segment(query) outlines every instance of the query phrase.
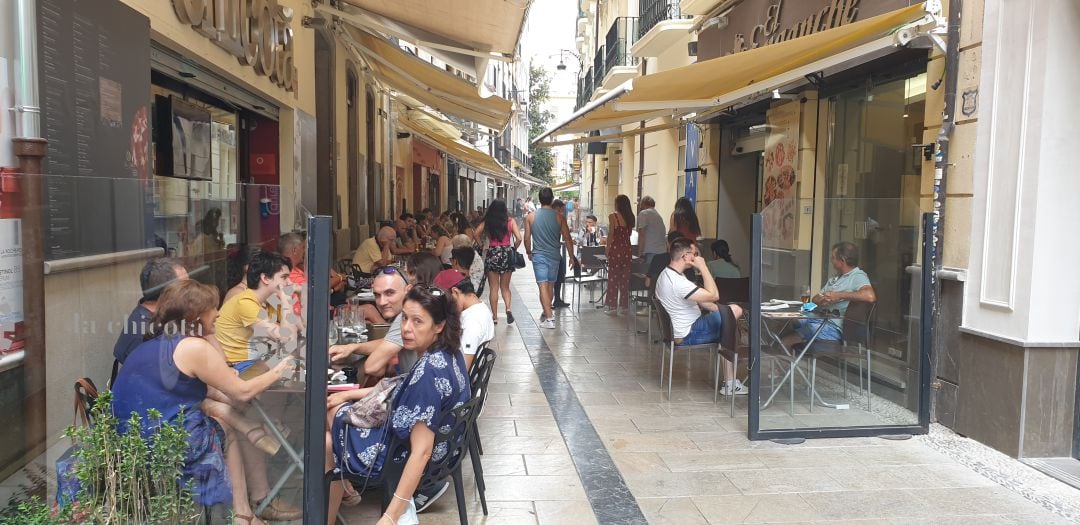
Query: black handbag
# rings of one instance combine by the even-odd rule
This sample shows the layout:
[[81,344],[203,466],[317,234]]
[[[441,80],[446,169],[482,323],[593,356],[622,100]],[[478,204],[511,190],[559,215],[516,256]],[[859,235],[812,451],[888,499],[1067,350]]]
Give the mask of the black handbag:
[[518,251],[514,249],[513,254],[514,259],[513,264],[514,268],[519,269],[523,269],[526,265],[525,256]]

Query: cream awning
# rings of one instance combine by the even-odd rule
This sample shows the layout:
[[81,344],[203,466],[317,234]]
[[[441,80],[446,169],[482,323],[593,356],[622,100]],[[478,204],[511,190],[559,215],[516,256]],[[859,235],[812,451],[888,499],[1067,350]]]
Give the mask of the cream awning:
[[442,37],[458,44],[462,50],[495,53],[510,58],[514,57],[530,4],[529,0],[365,0],[344,0],[346,4],[392,20],[405,26]]
[[822,32],[752,50],[713,59],[634,79],[575,113],[570,119],[552,128],[537,140],[553,135],[581,133],[665,117],[675,117],[717,106],[726,105],[746,97],[783,86],[832,65],[898,45],[894,34],[898,29],[915,23],[937,24],[935,18],[928,13],[924,3],[912,6]]
[[456,158],[459,163],[467,165],[475,170],[509,182],[516,183],[517,179],[504,166],[491,156],[477,149],[470,144],[458,138],[446,137],[437,130],[421,121],[412,120],[403,116],[398,119],[398,123],[435,148],[441,150],[447,154]]
[[501,130],[506,127],[512,112],[512,102],[499,97],[481,97],[477,92],[475,85],[461,78],[434,66],[405,51],[388,41],[351,26],[345,25],[342,36],[351,49],[362,56],[371,67],[374,75],[391,88],[445,114],[468,120],[489,128]]

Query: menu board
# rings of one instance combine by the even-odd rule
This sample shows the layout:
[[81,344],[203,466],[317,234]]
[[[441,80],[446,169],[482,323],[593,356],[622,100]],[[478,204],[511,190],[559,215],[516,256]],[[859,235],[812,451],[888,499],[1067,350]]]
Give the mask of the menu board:
[[764,153],[762,196],[763,233],[765,246],[775,248],[790,249],[794,248],[797,231],[797,186],[798,146],[801,108],[799,103],[791,102],[771,109],[767,112],[767,125],[770,133]]
[[150,83],[149,20],[117,0],[38,0],[38,58],[43,137],[50,142],[43,167],[45,177],[43,211],[46,259],[51,260],[135,249],[147,246],[147,209],[152,214],[148,159]]

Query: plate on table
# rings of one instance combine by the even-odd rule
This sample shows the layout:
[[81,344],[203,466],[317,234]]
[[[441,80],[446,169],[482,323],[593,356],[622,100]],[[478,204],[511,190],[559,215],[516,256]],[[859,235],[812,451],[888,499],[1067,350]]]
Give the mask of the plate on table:
[[359,385],[354,383],[348,383],[344,384],[327,384],[327,392],[331,393],[347,391],[359,389]]
[[375,295],[371,292],[359,292],[354,296],[357,300],[364,301],[375,301]]

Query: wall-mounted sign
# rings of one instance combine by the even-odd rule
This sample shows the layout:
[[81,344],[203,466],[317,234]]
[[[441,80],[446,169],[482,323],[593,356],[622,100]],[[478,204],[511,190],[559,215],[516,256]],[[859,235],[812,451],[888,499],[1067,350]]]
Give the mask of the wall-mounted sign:
[[181,22],[189,25],[237,58],[241,64],[251,66],[257,74],[269,77],[272,82],[295,95],[298,83],[293,51],[293,33],[291,27],[293,12],[291,8],[280,6],[276,0],[172,0],[175,13]]
[[727,14],[728,24],[722,29],[710,28],[700,33],[698,61],[741,52],[817,33],[908,6],[915,2],[908,0],[745,0]]

